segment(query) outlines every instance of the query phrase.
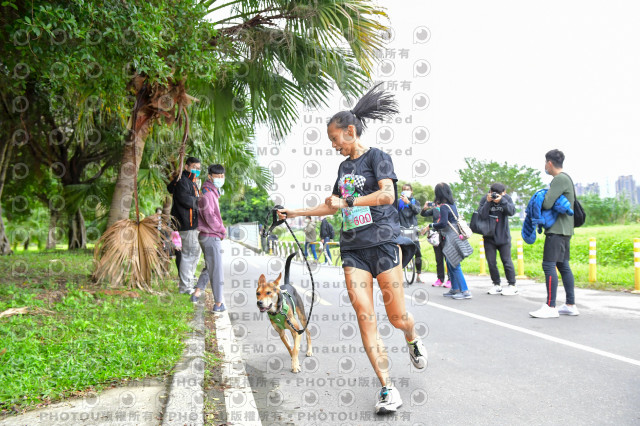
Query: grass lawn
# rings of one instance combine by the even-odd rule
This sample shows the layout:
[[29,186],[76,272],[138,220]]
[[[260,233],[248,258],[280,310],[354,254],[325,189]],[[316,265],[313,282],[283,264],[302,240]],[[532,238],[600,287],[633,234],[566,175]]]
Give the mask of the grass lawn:
[[181,339],[190,328],[193,308],[188,299],[178,294],[175,280],[168,280],[157,287],[161,294],[153,295],[137,291],[108,290],[90,283],[89,275],[93,268],[92,252],[86,251],[73,252],[63,251],[35,252],[29,251],[0,258],[0,312],[10,308],[29,307],[29,313],[0,318],[0,408],[4,414],[37,407],[70,396],[78,396],[101,389],[128,379],[166,375],[180,358],[184,345]]
[[[622,225],[596,226],[576,228],[575,233],[571,241],[571,264],[577,285],[581,287],[625,291],[634,290],[633,239],[640,238],[640,224]],[[538,234],[536,242],[531,245],[523,243],[524,259],[524,272],[526,276],[543,282],[544,276],[541,265],[544,243],[544,234]],[[475,233],[470,240],[475,252],[463,262],[462,266],[464,273],[478,274],[480,270],[479,248],[480,236]],[[588,282],[588,270],[589,240],[592,236],[597,239],[597,281],[593,283]],[[435,273],[435,258],[433,250],[424,237],[420,239],[423,256],[423,270]],[[512,230],[512,258],[517,269],[517,252],[516,239],[520,237],[520,229]],[[294,241],[288,232],[280,237],[280,241]],[[299,241],[303,244],[305,234],[301,231],[295,231]],[[497,261],[503,278],[504,273],[500,260]],[[337,230],[336,241],[340,238]],[[429,264],[424,263],[425,259]]]

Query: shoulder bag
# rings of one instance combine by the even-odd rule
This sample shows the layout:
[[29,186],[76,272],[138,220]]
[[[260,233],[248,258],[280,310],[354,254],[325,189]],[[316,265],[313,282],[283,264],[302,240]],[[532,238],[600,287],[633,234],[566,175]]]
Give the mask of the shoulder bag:
[[473,212],[472,218],[470,224],[470,229],[475,233],[482,235],[486,237],[492,237],[495,235],[495,231],[498,217],[490,215],[487,219],[481,218],[478,210]]
[[458,234],[460,238],[465,240],[470,238],[473,233],[471,229],[463,218],[456,216],[453,212],[452,208],[447,204],[445,204],[449,209],[454,218],[456,219],[458,229],[457,231],[449,221],[449,224],[454,231]]

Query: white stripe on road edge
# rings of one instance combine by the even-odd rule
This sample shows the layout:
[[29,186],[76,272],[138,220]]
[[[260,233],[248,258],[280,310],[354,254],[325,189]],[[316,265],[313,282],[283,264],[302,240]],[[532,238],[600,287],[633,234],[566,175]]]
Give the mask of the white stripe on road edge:
[[[428,302],[427,305],[459,314],[482,321],[527,334],[570,347],[606,357],[638,366],[640,366],[640,360],[633,359],[618,355],[592,347],[576,343],[531,330],[479,315],[431,302]],[[407,297],[411,300],[410,295],[404,295]]]
[[[245,365],[239,349],[242,346],[237,344],[228,313],[228,310],[215,315],[216,337],[219,351],[222,352],[222,359],[223,363],[222,372],[222,383],[230,385],[224,391],[226,413],[228,423],[235,419],[242,419],[245,421],[233,421],[233,425],[262,425],[256,405],[252,390],[245,369]],[[248,421],[244,419],[254,419],[254,421]]]

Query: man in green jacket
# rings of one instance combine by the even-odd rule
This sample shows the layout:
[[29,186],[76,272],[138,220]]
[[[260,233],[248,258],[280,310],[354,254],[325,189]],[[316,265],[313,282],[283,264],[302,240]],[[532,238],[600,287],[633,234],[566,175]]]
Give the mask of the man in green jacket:
[[[540,309],[529,313],[534,318],[557,318],[560,314],[576,316],[580,313],[575,305],[574,284],[574,277],[569,264],[570,254],[570,241],[574,231],[574,218],[566,214],[559,214],[555,223],[546,232],[542,266],[545,273],[545,284],[547,291],[547,299]],[[563,170],[564,154],[560,151],[555,149],[546,153],[545,172],[553,177],[543,203],[542,209],[551,209],[558,198],[563,194],[569,201],[574,210],[575,192],[572,180]],[[556,297],[558,282],[556,266],[561,275],[566,295],[566,304],[558,309],[556,307]]]

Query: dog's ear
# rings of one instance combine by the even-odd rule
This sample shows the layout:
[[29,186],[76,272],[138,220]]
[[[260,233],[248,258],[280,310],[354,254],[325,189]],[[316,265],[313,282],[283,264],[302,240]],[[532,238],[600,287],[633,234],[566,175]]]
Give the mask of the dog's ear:
[[277,278],[274,282],[276,285],[279,285],[280,279],[281,279],[282,273],[280,273]]
[[264,274],[261,274],[259,278],[258,285],[264,284],[266,283],[266,279]]

